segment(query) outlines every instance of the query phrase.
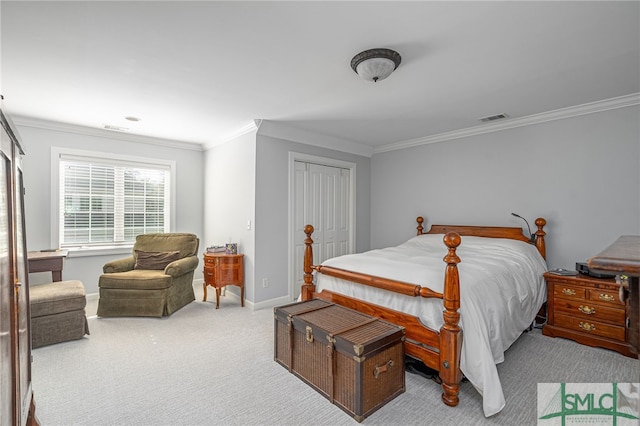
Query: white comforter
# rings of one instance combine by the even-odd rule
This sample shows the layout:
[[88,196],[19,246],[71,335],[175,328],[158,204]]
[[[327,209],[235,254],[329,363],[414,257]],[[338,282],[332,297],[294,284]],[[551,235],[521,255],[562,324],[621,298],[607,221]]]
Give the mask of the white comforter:
[[[462,243],[456,252],[462,261],[458,265],[460,280],[460,325],[463,330],[463,340],[460,369],[483,397],[484,414],[488,417],[501,411],[505,404],[505,400],[496,365],[504,360],[504,352],[534,320],[536,314],[546,299],[546,290],[542,274],[547,270],[545,261],[534,246],[521,241],[505,239],[474,237],[462,237]],[[415,237],[399,246],[332,258],[322,264],[326,265],[417,284],[443,293],[445,264],[442,260],[447,251],[441,234],[428,234]],[[442,300],[407,297],[371,287],[355,284],[320,274],[316,278],[317,291],[327,289],[417,316],[429,327],[438,330],[443,323],[442,312]]]

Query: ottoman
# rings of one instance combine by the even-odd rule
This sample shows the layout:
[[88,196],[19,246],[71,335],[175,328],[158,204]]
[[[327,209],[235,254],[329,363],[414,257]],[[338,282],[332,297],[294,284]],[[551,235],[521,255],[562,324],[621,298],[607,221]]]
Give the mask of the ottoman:
[[89,332],[85,311],[86,297],[83,282],[76,280],[67,280],[32,286],[29,291],[30,297],[32,348],[36,348],[61,342],[79,339]]

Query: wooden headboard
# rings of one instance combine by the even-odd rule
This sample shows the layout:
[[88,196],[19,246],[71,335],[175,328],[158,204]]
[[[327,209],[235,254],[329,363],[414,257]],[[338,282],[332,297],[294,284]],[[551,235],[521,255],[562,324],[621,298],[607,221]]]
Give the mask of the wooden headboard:
[[449,232],[455,232],[462,236],[475,236],[493,238],[503,238],[512,239],[534,244],[544,259],[546,256],[546,249],[544,237],[546,234],[543,229],[547,221],[543,218],[537,218],[535,222],[538,230],[533,234],[536,240],[532,243],[530,238],[524,235],[521,228],[517,227],[476,226],[460,225],[432,225],[428,232],[423,232],[424,229],[422,225],[424,221],[423,217],[417,217],[417,235],[430,234],[446,234]]

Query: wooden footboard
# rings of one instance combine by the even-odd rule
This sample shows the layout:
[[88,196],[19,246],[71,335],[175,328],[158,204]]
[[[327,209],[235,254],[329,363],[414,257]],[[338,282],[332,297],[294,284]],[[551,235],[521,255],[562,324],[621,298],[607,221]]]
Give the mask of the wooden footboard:
[[[439,371],[443,390],[442,401],[449,406],[456,406],[459,401],[458,395],[462,373],[460,369],[460,361],[462,342],[462,331],[459,325],[460,290],[457,264],[461,261],[455,251],[461,243],[461,236],[474,236],[516,239],[534,244],[544,259],[546,253],[544,228],[546,219],[538,218],[535,222],[538,228],[534,235],[528,237],[522,234],[521,228],[447,225],[433,225],[427,234],[445,234],[443,240],[448,250],[443,260],[446,264],[443,293],[436,292],[428,288],[417,285],[321,265],[313,265],[312,236],[314,229],[312,225],[305,226],[304,281],[301,290],[302,300],[321,298],[370,315],[381,318],[404,327],[406,331],[405,353],[421,360],[428,366]],[[438,298],[443,300],[444,309],[443,313],[444,325],[437,331],[429,328],[414,316],[327,290],[317,293],[313,278],[313,271],[338,278],[412,297]],[[423,235],[423,217],[417,217],[417,235]]]
[[[444,293],[438,293],[426,287],[326,266],[313,266],[312,240],[313,226],[307,224],[305,231],[304,283],[301,290],[302,300],[309,300],[315,297],[324,299],[388,321],[404,327],[406,331],[405,352],[423,361],[426,365],[439,371],[443,389],[442,399],[446,405],[454,406],[458,404],[459,385],[462,378],[460,367],[460,359],[462,339],[462,331],[459,326],[460,315],[458,311],[460,304],[459,278],[457,265],[460,261],[455,249],[461,244],[461,237],[455,232],[448,232],[444,237],[444,242],[448,249],[448,253],[443,259],[447,264],[445,272]],[[313,270],[330,276],[413,297],[437,298],[443,299],[444,309],[443,315],[444,323],[438,332],[427,327],[417,317],[336,293],[328,291],[316,292],[312,274]]]

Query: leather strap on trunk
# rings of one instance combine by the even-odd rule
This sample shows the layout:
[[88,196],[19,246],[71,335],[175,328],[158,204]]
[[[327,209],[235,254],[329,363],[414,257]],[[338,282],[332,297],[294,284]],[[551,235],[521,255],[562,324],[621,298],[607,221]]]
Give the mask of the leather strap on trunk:
[[335,385],[335,375],[336,363],[334,355],[335,349],[334,342],[335,344],[335,336],[360,327],[373,322],[377,321],[379,319],[373,317],[362,322],[328,334],[327,337],[328,341],[327,350],[327,356],[328,358],[330,386],[329,393],[329,399],[332,404],[334,403]]
[[298,312],[295,314],[290,314],[287,316],[288,324],[289,356],[289,372],[292,373],[293,363],[294,337],[293,317],[300,315],[327,308],[327,307],[335,305],[333,303],[329,303],[329,304],[322,306],[311,307],[303,311]]

